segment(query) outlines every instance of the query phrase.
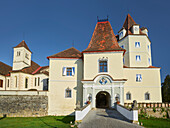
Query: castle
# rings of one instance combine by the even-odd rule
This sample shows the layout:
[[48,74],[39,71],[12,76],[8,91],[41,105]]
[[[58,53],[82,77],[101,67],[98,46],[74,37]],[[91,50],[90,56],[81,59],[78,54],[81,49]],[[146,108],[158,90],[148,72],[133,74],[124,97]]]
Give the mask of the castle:
[[42,67],[31,60],[31,52],[25,42],[24,40],[18,45],[14,49],[13,68],[3,63],[0,63],[0,90],[48,90],[48,115],[69,115],[74,113],[77,104],[79,103],[82,107],[89,102],[91,102],[93,108],[105,108],[114,107],[116,102],[122,105],[125,103],[130,103],[134,100],[141,103],[158,102],[162,102],[161,89],[160,68],[158,67],[152,66],[151,45],[151,41],[150,41],[147,28],[143,27],[136,23],[128,13],[122,28],[121,28],[117,35],[115,35],[108,19],[104,20],[98,20],[90,42],[87,48],[81,52],[73,47],[53,55],[47,57],[49,60],[49,66]]

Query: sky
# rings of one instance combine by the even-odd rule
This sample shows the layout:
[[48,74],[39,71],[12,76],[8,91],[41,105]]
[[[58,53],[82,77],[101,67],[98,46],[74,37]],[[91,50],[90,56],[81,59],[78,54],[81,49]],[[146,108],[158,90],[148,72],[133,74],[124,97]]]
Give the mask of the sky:
[[128,13],[130,14],[137,24],[140,24],[140,27],[147,27],[149,31],[149,37],[151,41],[152,59],[152,64],[157,67],[161,67],[161,78],[162,82],[167,74],[170,74],[170,67],[169,69],[170,62],[169,51],[170,43],[169,39],[170,35],[170,15],[170,11],[169,4],[170,6],[170,1],[166,0],[157,1],[155,0],[0,0],[0,61],[12,66],[13,56],[13,47],[17,46],[22,40],[26,40],[25,41],[32,52],[32,60],[42,66],[48,65],[48,59],[45,57],[52,55],[69,48],[73,46],[77,49],[81,51],[87,48],[93,33],[95,26],[97,22],[97,16],[101,19],[106,19],[108,14],[109,20],[112,26],[114,32],[116,35],[122,27],[125,19]]

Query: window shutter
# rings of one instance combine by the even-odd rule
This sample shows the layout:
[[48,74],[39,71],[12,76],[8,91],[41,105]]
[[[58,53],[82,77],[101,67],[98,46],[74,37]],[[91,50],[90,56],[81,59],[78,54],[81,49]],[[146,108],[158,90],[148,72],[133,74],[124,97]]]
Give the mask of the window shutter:
[[66,67],[63,67],[63,76],[66,76]]
[[72,67],[72,75],[75,75],[75,67]]
[[140,81],[142,81],[142,77],[140,73]]

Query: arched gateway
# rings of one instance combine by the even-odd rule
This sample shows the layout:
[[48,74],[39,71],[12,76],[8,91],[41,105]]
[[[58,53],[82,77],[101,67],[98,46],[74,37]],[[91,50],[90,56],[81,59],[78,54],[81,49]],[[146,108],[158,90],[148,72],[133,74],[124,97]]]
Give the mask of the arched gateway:
[[96,108],[109,108],[110,106],[110,100],[111,102],[110,98],[110,94],[108,92],[104,91],[99,91],[101,92],[97,93],[96,98]]

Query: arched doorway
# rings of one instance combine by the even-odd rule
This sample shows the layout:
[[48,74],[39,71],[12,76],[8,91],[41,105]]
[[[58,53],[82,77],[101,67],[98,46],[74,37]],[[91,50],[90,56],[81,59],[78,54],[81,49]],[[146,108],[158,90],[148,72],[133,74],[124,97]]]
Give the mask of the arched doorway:
[[104,91],[100,91],[96,96],[96,108],[109,108],[110,106],[110,94],[108,92]]

